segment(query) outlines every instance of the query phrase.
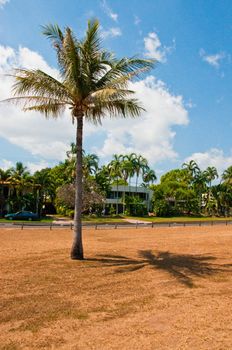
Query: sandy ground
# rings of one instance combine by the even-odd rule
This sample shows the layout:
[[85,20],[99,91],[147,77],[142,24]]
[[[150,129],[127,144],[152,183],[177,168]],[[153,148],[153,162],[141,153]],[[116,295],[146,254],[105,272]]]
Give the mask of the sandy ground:
[[50,231],[46,229],[5,229],[0,231],[0,297],[0,321],[0,349],[11,350],[19,349],[106,350],[116,349],[129,350],[182,350],[186,349],[203,350],[232,350],[232,228],[227,226],[213,227],[189,227],[99,230],[84,229],[85,261],[71,261],[68,256],[73,233],[69,230],[59,229]]

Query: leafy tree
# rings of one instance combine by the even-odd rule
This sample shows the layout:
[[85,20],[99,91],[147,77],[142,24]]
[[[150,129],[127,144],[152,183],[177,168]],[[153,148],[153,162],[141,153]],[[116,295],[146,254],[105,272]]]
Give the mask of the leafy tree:
[[125,204],[126,212],[128,215],[135,216],[143,216],[147,214],[147,210],[146,206],[143,202],[143,200],[138,196],[125,196]]
[[[105,198],[103,194],[94,180],[90,178],[84,178],[83,185],[83,190],[82,195],[83,193],[82,204],[82,213],[84,212],[88,212],[93,210],[100,206],[102,208],[103,205],[105,201]],[[74,209],[75,205],[75,185],[73,184],[64,184],[64,185],[57,189],[57,197],[58,203],[66,206],[67,208]]]
[[106,116],[114,117],[119,115],[124,116],[138,117],[142,109],[137,100],[132,97],[134,91],[128,90],[128,84],[131,79],[143,72],[150,70],[154,66],[154,61],[134,58],[128,58],[116,59],[112,54],[101,49],[100,45],[99,24],[97,20],[89,21],[87,30],[83,40],[77,39],[72,31],[68,26],[63,32],[57,25],[48,25],[44,27],[44,33],[51,41],[57,55],[58,64],[60,69],[60,80],[54,78],[40,70],[32,70],[20,69],[16,70],[14,89],[16,97],[9,100],[24,103],[24,110],[41,112],[47,117],[51,116],[56,118],[63,113],[67,105],[70,110],[73,122],[76,123],[76,145],[77,149],[76,160],[76,180],[75,203],[74,232],[74,239],[71,251],[71,259],[83,259],[82,230],[81,220],[82,200],[82,154],[83,132],[83,120],[85,119],[95,124],[100,123],[102,118]]

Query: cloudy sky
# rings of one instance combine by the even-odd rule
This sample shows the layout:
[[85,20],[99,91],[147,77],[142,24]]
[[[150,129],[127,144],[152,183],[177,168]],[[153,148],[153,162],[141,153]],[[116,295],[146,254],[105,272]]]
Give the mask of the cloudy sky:
[[[154,70],[141,80],[131,84],[136,93],[146,110],[137,120],[105,120],[100,128],[86,123],[84,146],[87,152],[96,153],[100,156],[103,164],[115,153],[136,152],[146,156],[158,174],[179,166],[186,160],[195,159],[201,167],[216,166],[220,173],[232,163],[232,148],[231,144],[232,124],[231,108],[232,102],[232,2],[228,0],[197,0],[193,1],[177,0],[91,0],[0,0],[0,100],[10,97],[12,81],[6,74],[16,67],[39,68],[54,76],[58,74],[55,55],[48,41],[41,33],[41,24],[57,23],[62,27],[69,25],[80,38],[84,35],[87,19],[97,17],[101,24],[101,33],[104,47],[114,52],[119,57],[137,55],[141,57],[155,58],[159,62]],[[20,160],[33,171],[56,163],[63,160],[70,143],[74,140],[75,132],[68,112],[59,120],[47,120],[40,114],[22,112],[19,107],[0,103],[0,167],[7,168]]]

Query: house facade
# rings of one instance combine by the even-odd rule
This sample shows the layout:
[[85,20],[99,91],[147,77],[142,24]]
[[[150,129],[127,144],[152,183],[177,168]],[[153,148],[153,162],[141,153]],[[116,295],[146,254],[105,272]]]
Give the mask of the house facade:
[[117,206],[118,208],[118,214],[123,213],[124,213],[125,209],[125,198],[128,197],[139,197],[143,203],[146,207],[148,211],[152,209],[152,201],[153,191],[148,188],[142,187],[128,186],[120,185],[116,186],[116,185],[111,187],[111,190],[107,195],[105,203],[106,203],[106,209],[110,207],[112,207],[116,210],[114,211],[117,212]]

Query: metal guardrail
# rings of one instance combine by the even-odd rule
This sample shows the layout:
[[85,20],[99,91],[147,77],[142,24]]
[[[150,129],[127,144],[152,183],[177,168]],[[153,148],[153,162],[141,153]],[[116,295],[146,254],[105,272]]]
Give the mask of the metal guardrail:
[[[131,223],[127,222],[109,223],[83,223],[83,228],[92,228],[96,230],[101,229],[136,228],[136,229],[141,228],[148,228],[171,227],[176,227],[201,226],[232,225],[232,220],[211,220],[209,221],[178,221],[172,222],[168,221],[158,222],[142,222],[144,223],[139,222]],[[57,228],[68,228],[73,231],[73,223],[42,223],[24,222],[16,223],[18,222],[10,223],[3,222],[5,223],[0,223],[0,227],[7,228],[18,227],[22,230],[25,228],[48,228],[51,230]]]

